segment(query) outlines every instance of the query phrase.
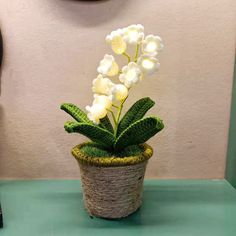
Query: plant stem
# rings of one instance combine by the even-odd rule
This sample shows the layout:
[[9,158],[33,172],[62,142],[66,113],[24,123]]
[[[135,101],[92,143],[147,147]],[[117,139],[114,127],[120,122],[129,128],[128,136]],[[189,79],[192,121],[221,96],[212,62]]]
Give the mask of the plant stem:
[[134,62],[137,62],[137,60],[139,52],[140,44],[137,44],[136,49],[135,57]]
[[119,107],[113,104],[112,105],[113,107],[118,108],[119,108]]
[[128,97],[128,96],[123,100],[122,100],[118,109],[118,111],[115,124],[114,135],[116,139],[118,128],[118,126],[121,114],[123,107],[123,105]]
[[131,60],[131,59],[130,55],[125,52],[122,54],[127,57],[128,61],[128,64]]
[[116,126],[116,119],[114,114],[112,110],[108,109],[107,109],[111,114],[114,122],[115,128]]

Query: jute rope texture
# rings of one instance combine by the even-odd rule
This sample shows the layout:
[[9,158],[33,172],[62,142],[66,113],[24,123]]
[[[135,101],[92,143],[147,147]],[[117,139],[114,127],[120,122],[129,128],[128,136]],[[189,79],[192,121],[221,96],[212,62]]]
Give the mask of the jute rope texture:
[[125,217],[133,213],[141,206],[142,200],[142,194],[143,182],[147,163],[149,158],[152,156],[153,152],[152,148],[146,144],[142,144],[144,151],[140,155],[120,158],[116,157],[91,157],[86,155],[80,151],[80,147],[87,144],[85,143],[78,145],[72,149],[72,153],[78,162],[80,168],[84,202],[86,209],[91,216],[94,216],[113,219]]
[[137,210],[141,206],[142,200],[142,194],[143,182],[147,161],[134,165],[115,167],[101,167],[79,164],[81,173],[81,177],[83,189],[83,194],[85,206],[87,210],[90,215],[95,216],[106,218],[120,218],[125,217],[131,214]]

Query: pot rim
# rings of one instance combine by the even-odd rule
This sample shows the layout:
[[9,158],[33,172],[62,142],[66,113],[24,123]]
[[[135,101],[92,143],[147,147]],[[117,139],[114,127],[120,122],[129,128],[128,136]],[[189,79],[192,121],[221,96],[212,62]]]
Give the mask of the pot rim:
[[120,166],[125,166],[138,164],[147,160],[152,157],[153,153],[153,148],[149,145],[145,143],[144,144],[140,144],[138,145],[144,149],[144,151],[143,152],[139,154],[134,156],[122,157],[94,157],[84,154],[81,150],[81,147],[87,144],[88,144],[88,142],[84,142],[82,143],[77,145],[72,149],[71,153],[80,164],[85,164],[93,166],[109,167]]

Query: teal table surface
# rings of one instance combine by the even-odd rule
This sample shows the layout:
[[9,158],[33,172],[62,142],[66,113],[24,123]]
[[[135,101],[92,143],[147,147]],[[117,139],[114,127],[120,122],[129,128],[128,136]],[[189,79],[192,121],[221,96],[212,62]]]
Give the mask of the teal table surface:
[[236,191],[226,180],[151,180],[145,181],[144,190],[144,200],[141,209],[127,218],[120,220],[107,220],[96,218],[90,218],[87,214],[83,206],[81,186],[78,180],[39,180],[35,181],[0,181],[0,196],[4,217],[4,228],[0,230],[0,236],[72,236],[76,235],[85,236],[115,235],[141,236],[145,235],[150,236],[154,235],[161,236],[236,236]]

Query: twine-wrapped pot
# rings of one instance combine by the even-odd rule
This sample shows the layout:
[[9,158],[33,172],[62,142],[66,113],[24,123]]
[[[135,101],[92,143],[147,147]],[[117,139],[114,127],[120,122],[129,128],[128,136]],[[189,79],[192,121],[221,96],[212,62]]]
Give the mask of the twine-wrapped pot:
[[142,201],[143,183],[146,167],[148,160],[153,155],[153,150],[148,144],[140,144],[144,151],[140,155],[125,157],[93,157],[85,155],[81,150],[81,147],[87,143],[83,143],[73,148],[72,151],[73,156],[77,159],[80,168],[84,202],[86,209],[90,215],[105,218],[120,218],[128,216],[137,210],[141,205]]

